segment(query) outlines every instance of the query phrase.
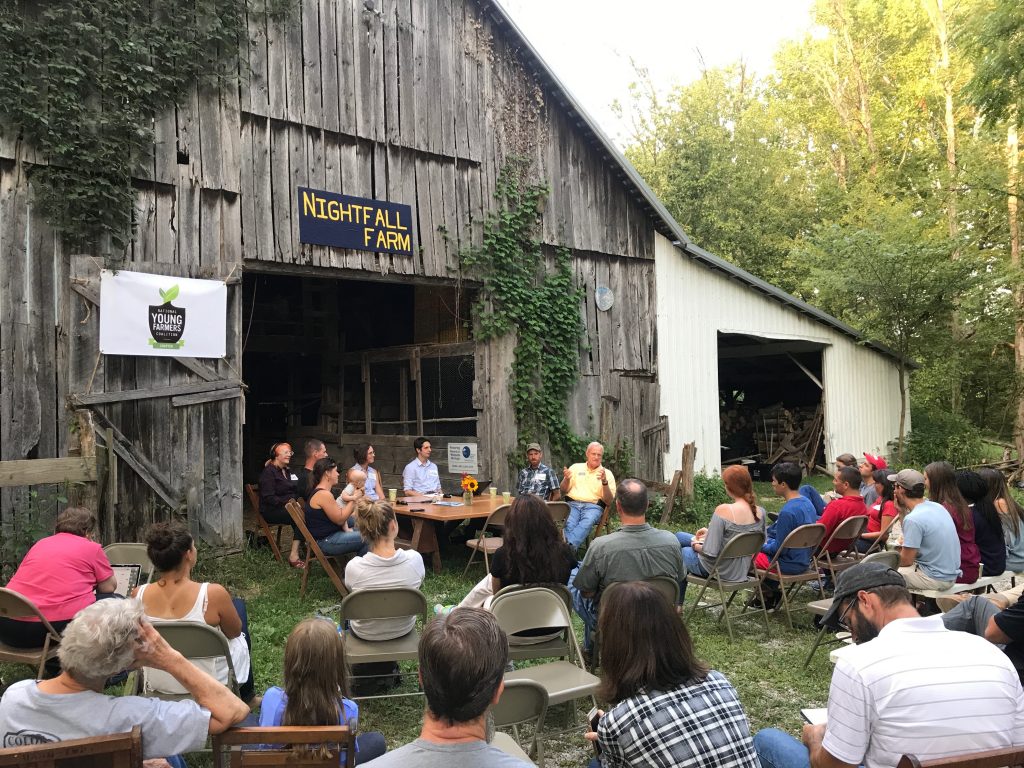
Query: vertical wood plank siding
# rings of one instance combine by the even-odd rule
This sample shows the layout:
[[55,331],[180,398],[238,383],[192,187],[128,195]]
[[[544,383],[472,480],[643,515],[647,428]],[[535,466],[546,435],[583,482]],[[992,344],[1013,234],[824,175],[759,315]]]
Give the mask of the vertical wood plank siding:
[[[660,476],[662,452],[643,448],[640,432],[658,421],[653,225],[630,190],[520,56],[520,43],[492,21],[490,0],[378,0],[372,12],[359,0],[303,0],[289,24],[252,14],[238,64],[239,84],[221,89],[198,86],[154,125],[155,138],[136,179],[135,234],[124,255],[125,266],[158,264],[179,275],[224,277],[253,263],[352,269],[404,278],[458,279],[458,251],[480,241],[502,163],[515,154],[533,159],[531,177],[551,185],[541,224],[544,243],[570,247],[586,298],[581,308],[588,332],[580,345],[582,380],[570,406],[577,429],[629,441],[638,455],[638,474]],[[0,139],[0,459],[64,456],[71,446],[67,394],[164,386],[199,380],[196,374],[169,360],[98,355],[98,309],[70,287],[85,284],[98,291],[98,261],[94,254],[71,255],[31,207],[26,165],[44,161],[5,128]],[[167,399],[108,404],[98,408],[158,471],[178,496],[196,532],[214,541],[237,542],[241,535],[241,398],[176,408]],[[306,184],[342,193],[410,204],[416,213],[412,258],[299,244],[294,188]],[[478,345],[476,393],[485,466],[505,485],[508,455],[517,443],[511,405],[505,387],[515,339]],[[148,523],[168,514],[140,477],[121,467],[113,536],[134,540]],[[228,359],[208,363],[220,376],[241,375],[241,283],[229,285]],[[22,489],[0,491],[0,525],[7,526]],[[610,312],[597,312],[593,295],[598,284],[612,287],[617,301]]]

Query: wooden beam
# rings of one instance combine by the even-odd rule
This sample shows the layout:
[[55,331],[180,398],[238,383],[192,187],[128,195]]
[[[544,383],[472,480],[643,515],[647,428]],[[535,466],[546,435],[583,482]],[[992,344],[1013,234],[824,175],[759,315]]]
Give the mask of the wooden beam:
[[[171,510],[177,510],[181,505],[181,500],[175,497],[169,481],[153,466],[152,462],[121,433],[101,412],[94,408],[93,410],[100,428],[102,428],[105,439],[109,437],[112,441],[114,453],[133,469],[140,477],[164,502]],[[116,480],[116,475],[110,479]],[[110,443],[105,447],[110,448]]]
[[795,364],[816,384],[819,389],[823,389],[823,384],[821,380],[811,372],[808,368],[795,358],[794,358],[792,354],[787,353],[787,355],[792,361]]
[[720,360],[772,356],[779,356],[793,352],[799,353],[812,352],[820,352],[825,345],[809,341],[788,341],[786,342],[768,342],[761,344],[754,344],[738,346],[723,346],[719,343],[718,356]]
[[242,389],[235,389],[217,390],[209,392],[177,396],[171,398],[171,402],[172,406],[177,407],[187,406],[218,401],[236,398],[242,396]]
[[220,390],[235,389],[241,390],[242,382],[238,380],[220,380],[209,382],[200,382],[142,389],[128,390],[118,392],[80,393],[73,393],[69,395],[69,399],[74,407],[90,406],[98,404],[142,400],[180,395],[187,395]]
[[429,344],[391,347],[361,352],[355,352],[347,353],[341,356],[341,364],[359,364],[364,359],[370,362],[377,362],[410,360],[417,355],[421,358],[428,357],[470,356],[475,354],[476,348],[476,342],[464,342]]
[[15,487],[66,482],[95,482],[98,478],[96,457],[75,457],[0,461],[0,487]]

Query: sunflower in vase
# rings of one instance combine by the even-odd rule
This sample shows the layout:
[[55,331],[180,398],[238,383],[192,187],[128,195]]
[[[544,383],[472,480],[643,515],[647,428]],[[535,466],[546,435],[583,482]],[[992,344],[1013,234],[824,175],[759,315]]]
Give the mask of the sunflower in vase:
[[465,503],[472,503],[472,497],[479,487],[478,481],[471,475],[467,474],[462,474],[461,486],[463,490],[464,500]]

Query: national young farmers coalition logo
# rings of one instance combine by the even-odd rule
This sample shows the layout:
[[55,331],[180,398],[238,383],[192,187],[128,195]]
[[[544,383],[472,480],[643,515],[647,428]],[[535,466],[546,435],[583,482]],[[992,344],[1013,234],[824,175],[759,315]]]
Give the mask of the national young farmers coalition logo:
[[149,327],[152,337],[147,342],[155,349],[180,349],[184,344],[182,337],[185,325],[186,315],[186,309],[173,306],[171,302],[179,296],[179,286],[175,285],[166,290],[158,289],[163,305],[149,305]]

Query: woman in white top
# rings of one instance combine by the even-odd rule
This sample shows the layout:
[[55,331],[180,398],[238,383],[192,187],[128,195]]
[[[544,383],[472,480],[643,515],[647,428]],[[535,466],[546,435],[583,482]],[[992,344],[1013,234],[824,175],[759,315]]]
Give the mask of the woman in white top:
[[366,473],[366,479],[364,488],[366,497],[371,500],[377,500],[382,497],[379,492],[379,476],[377,470],[372,466],[375,460],[375,451],[373,446],[369,444],[359,444],[353,450],[355,463],[351,469],[358,469]]
[[[345,581],[350,590],[375,589],[401,587],[419,588],[424,580],[425,572],[422,556],[414,550],[397,550],[395,542],[398,532],[398,523],[392,506],[388,502],[363,499],[358,502],[356,510],[359,530],[370,549],[365,555],[353,558],[346,566]],[[353,633],[364,640],[390,640],[407,634],[414,628],[416,616],[409,617],[353,621],[349,625]]]
[[[168,621],[187,621],[209,625],[219,630],[226,637],[241,696],[248,703],[254,696],[244,602],[233,600],[225,588],[217,583],[198,583],[191,579],[191,572],[196,563],[197,551],[191,534],[179,523],[156,523],[146,532],[147,554],[160,574],[160,579],[154,583],[138,587],[133,595],[142,601],[147,619],[155,625]],[[150,690],[167,693],[182,693],[186,691],[172,678],[161,671],[146,668],[144,677],[145,684]],[[222,658],[211,662],[196,663],[222,683],[228,683],[227,664]]]

